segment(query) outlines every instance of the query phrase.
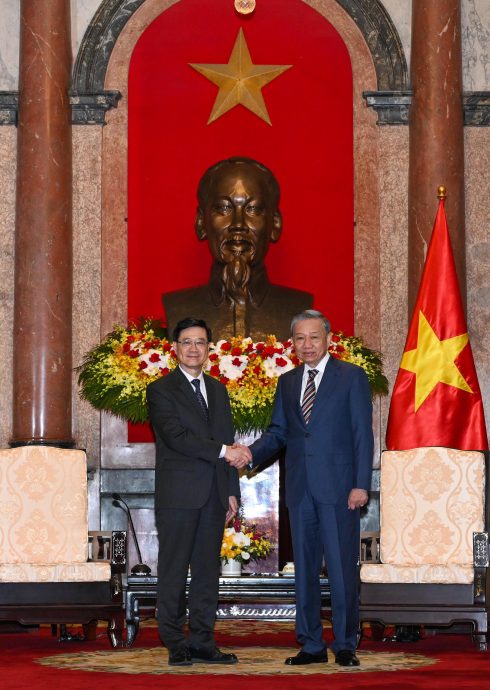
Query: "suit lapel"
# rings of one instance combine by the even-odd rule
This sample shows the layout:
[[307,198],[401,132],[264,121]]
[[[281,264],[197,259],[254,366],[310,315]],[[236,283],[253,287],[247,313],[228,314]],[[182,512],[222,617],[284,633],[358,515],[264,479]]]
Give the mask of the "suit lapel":
[[[190,408],[194,410],[199,418],[204,422],[204,415],[199,403],[190,383],[180,369],[178,366],[175,372],[178,378],[177,378],[179,389],[185,397],[188,402]],[[206,391],[208,390],[206,386]]]
[[205,384],[208,407],[210,421],[214,420],[215,416],[216,407],[216,403],[215,390],[210,381],[209,376],[204,375],[204,380]]
[[294,380],[292,389],[292,393],[296,412],[303,424],[305,423],[301,406],[301,392],[302,382],[304,371],[304,364],[297,367],[294,371]]
[[338,368],[336,360],[331,355],[328,360],[319,386],[316,395],[315,402],[313,406],[309,424],[311,424],[314,419],[320,412],[322,406],[329,398],[336,387],[338,374]]

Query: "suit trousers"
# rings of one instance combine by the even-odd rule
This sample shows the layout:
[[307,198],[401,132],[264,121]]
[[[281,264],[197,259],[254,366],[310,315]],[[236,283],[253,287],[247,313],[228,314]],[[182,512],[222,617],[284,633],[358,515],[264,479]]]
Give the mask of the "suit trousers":
[[[195,649],[214,650],[214,627],[219,593],[220,555],[226,512],[219,499],[216,478],[208,500],[203,507],[196,509],[157,508],[156,521],[159,543],[157,601],[157,616],[160,637],[170,651],[174,651],[188,644]],[[189,638],[186,642],[184,627],[186,615],[185,589],[189,565],[191,570],[188,601],[189,615]]]
[[304,496],[298,505],[289,506],[289,511],[295,567],[296,609],[296,636],[305,653],[317,654],[325,650],[326,646],[323,636],[323,628],[321,620],[321,594],[319,576],[323,555],[327,569],[330,588],[333,630],[335,638],[332,648],[335,654],[342,649],[356,650],[359,621],[358,567],[360,523],[358,510],[349,510],[346,504],[324,504],[316,501],[307,489]]

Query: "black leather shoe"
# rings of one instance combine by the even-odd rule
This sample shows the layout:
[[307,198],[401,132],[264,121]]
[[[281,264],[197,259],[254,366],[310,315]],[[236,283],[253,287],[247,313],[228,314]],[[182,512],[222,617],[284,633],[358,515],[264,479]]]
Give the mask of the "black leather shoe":
[[208,650],[190,648],[189,650],[192,663],[193,662],[198,663],[221,664],[227,664],[229,665],[238,663],[238,659],[236,655],[232,653],[227,653],[221,652],[217,647],[210,651]]
[[348,650],[340,650],[336,655],[335,659],[336,663],[342,666],[350,667],[359,666],[360,664],[359,660],[354,651]]
[[288,657],[285,661],[285,665],[303,665],[315,663],[327,663],[328,659],[326,651],[322,652],[318,654],[311,654],[300,650],[296,656],[292,657]]
[[169,651],[169,655],[168,664],[174,666],[188,666],[192,665],[191,655],[189,651],[186,647],[182,647],[172,651]]

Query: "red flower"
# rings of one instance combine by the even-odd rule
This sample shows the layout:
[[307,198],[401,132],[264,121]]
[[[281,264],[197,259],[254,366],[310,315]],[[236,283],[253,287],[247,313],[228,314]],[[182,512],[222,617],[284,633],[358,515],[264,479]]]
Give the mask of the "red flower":
[[136,358],[140,355],[140,351],[138,350],[139,349],[129,350],[128,355],[132,358]]
[[225,385],[229,382],[229,379],[225,376],[221,376],[219,380],[221,380],[219,381]]
[[258,376],[261,372],[261,367],[258,365],[253,368],[253,370],[254,374]]
[[224,342],[221,346],[221,350],[225,351],[223,352],[227,352],[232,348],[231,343],[227,342]]
[[136,337],[133,335],[129,335],[126,340],[126,342],[131,343],[135,341]]
[[345,347],[339,344],[336,348],[336,351],[339,353],[345,352]]
[[139,363],[139,369],[142,370],[146,369],[148,366],[147,362],[145,361],[143,361]]
[[149,358],[150,362],[157,362],[161,360],[161,358],[159,354],[155,352],[151,354],[151,355]]
[[169,352],[171,349],[171,344],[169,342],[165,342],[163,345],[163,348],[164,352]]
[[218,355],[215,353],[209,355],[209,359],[210,361],[214,361],[218,360]]
[[275,362],[277,366],[282,367],[286,366],[288,361],[281,357],[276,357]]
[[241,360],[237,357],[236,357],[232,360],[232,364],[235,366],[239,367],[241,364]]
[[167,375],[170,371],[168,367],[162,368],[161,366],[160,371],[162,375]]
[[124,343],[123,348],[123,352],[128,353],[130,351],[131,347],[132,346],[128,343]]
[[256,344],[256,349],[258,353],[259,353],[264,349],[265,345],[263,342],[260,342]]
[[333,333],[331,341],[336,343],[340,341],[340,337],[338,335],[334,334]]
[[210,369],[209,374],[210,372],[210,375],[216,378],[218,378],[220,374],[220,370],[218,365],[213,365]]
[[240,347],[237,346],[232,349],[230,354],[234,356],[237,356],[242,354],[242,351]]
[[275,349],[274,347],[269,345],[263,348],[262,355],[264,357],[271,357],[274,353],[275,355]]
[[253,342],[249,342],[251,343],[248,343],[246,350],[246,352],[251,352],[253,349]]

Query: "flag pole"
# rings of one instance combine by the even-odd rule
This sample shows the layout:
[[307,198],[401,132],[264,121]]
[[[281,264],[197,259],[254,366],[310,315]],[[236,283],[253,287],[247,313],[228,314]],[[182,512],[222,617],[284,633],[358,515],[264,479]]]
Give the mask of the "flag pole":
[[445,200],[447,195],[446,192],[446,187],[443,185],[442,185],[438,187],[437,191],[437,195],[438,199],[443,200]]

